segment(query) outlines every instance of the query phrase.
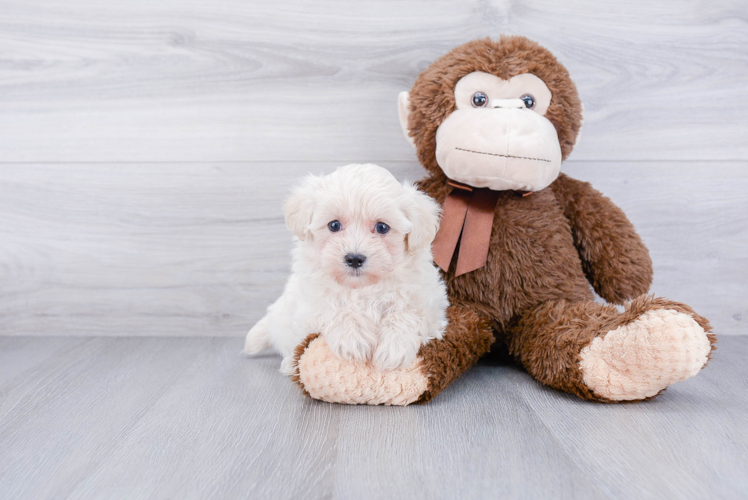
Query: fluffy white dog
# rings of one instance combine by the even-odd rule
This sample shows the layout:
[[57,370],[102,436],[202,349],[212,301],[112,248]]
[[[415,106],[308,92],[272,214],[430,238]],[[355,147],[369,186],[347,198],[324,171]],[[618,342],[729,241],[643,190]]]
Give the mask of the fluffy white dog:
[[441,338],[446,324],[447,294],[437,269],[432,263],[431,244],[438,228],[439,207],[432,199],[409,184],[401,184],[386,169],[370,164],[344,166],[325,176],[308,175],[283,207],[288,228],[296,235],[292,272],[281,297],[268,308],[268,312],[247,334],[244,351],[252,355],[273,345],[283,357],[281,372],[291,374],[294,348],[310,333],[321,333],[334,353],[342,359],[370,362],[381,371],[410,366],[422,344],[433,338]]

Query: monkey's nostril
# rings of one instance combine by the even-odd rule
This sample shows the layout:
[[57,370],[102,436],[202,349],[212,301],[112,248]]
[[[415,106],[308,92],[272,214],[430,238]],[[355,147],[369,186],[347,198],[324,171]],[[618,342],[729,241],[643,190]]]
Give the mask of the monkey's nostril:
[[354,269],[360,268],[366,260],[366,256],[359,254],[352,254],[350,253],[345,256],[345,261],[348,266]]

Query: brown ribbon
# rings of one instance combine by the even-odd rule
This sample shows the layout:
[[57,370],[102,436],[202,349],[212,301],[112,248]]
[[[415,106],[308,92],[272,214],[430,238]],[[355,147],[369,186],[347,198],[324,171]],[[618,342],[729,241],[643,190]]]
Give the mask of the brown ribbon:
[[484,188],[475,188],[449,181],[453,188],[444,203],[441,225],[432,245],[434,262],[446,273],[456,250],[458,253],[455,276],[459,276],[480,268],[486,265],[495,210],[500,192]]
[[432,244],[433,261],[447,273],[455,251],[463,228],[471,197],[471,193],[472,189],[453,188],[447,197],[443,205],[442,217],[439,229]]
[[[489,249],[494,216],[500,192],[484,188],[475,188],[452,181],[447,181],[453,188],[444,202],[442,219],[439,230],[432,244],[433,261],[447,273],[456,250],[458,253],[455,277],[465,274],[485,266]],[[518,195],[525,197],[533,193],[514,191]]]

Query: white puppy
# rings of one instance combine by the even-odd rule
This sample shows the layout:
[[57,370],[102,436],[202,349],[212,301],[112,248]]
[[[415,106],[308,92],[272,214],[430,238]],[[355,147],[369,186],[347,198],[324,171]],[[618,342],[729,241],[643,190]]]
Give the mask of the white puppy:
[[281,297],[268,308],[268,312],[247,334],[244,351],[251,355],[273,345],[283,357],[281,372],[290,374],[294,349],[310,333],[321,333],[334,353],[342,359],[370,362],[381,371],[410,366],[422,344],[433,338],[441,338],[446,324],[445,312],[448,302],[445,287],[432,261],[431,244],[438,228],[439,207],[432,199],[409,184],[401,184],[386,169],[370,164],[344,166],[325,176],[307,176],[284,206],[287,227],[296,235],[292,272]]

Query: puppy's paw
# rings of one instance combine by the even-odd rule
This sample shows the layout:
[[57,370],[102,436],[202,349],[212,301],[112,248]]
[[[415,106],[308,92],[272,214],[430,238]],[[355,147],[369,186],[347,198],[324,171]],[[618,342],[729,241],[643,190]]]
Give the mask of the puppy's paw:
[[270,347],[270,337],[264,317],[252,328],[250,330],[247,335],[245,340],[244,353],[249,354],[256,354]]
[[280,370],[279,368],[280,373],[286,376],[293,376],[296,370],[296,364],[293,355],[284,357],[281,363]]
[[380,335],[380,340],[374,353],[372,360],[372,364],[379,370],[391,370],[404,368],[410,365],[416,357],[422,343],[421,339],[414,331],[407,331],[389,326],[382,328]]
[[370,360],[376,341],[374,326],[362,321],[358,321],[350,317],[341,316],[336,323],[324,330],[322,334],[326,341],[329,347],[340,359],[364,363]]

